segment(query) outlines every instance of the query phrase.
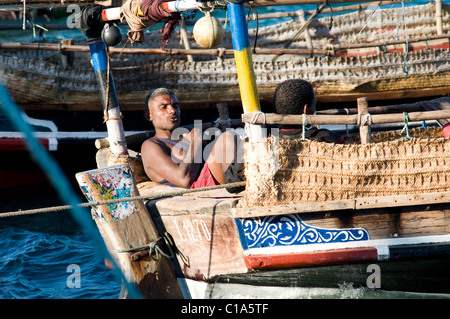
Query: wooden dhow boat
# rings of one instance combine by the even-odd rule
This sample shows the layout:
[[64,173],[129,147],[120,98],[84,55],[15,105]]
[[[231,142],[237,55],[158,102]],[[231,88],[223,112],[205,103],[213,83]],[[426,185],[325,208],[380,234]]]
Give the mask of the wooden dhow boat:
[[[449,9],[445,4],[442,8],[442,28],[436,28],[436,8],[434,3],[403,8],[378,8],[375,4],[368,9],[332,16],[332,29],[329,16],[310,21],[306,36],[296,37],[296,33],[306,22],[302,19],[294,19],[249,31],[250,41],[257,44],[253,56],[254,69],[261,101],[271,102],[275,86],[285,79],[302,78],[314,83],[319,102],[355,101],[358,97],[364,96],[372,100],[415,98],[446,95],[450,92],[449,79]],[[236,67],[232,54],[230,33],[226,32],[225,38],[217,49],[200,49],[193,39],[192,32],[186,32],[191,49],[187,49],[180,44],[182,31],[173,36],[165,50],[159,49],[160,32],[145,32],[145,42],[142,46],[124,49],[123,44],[109,49],[117,94],[123,111],[139,110],[149,89],[162,86],[171,88],[178,96],[185,109],[202,107],[220,102],[227,102],[231,107],[240,100]],[[55,44],[50,41],[35,43],[1,43],[0,78],[11,93],[16,102],[26,110],[97,110],[100,104],[95,77],[89,62],[89,50],[84,41],[74,40]]]
[[[450,262],[449,184],[450,174],[450,140],[441,133],[442,122],[450,118],[450,101],[447,97],[413,105],[397,106],[398,114],[389,107],[387,114],[378,114],[370,108],[367,98],[358,98],[358,112],[336,112],[332,115],[285,116],[261,113],[255,76],[250,67],[251,57],[243,3],[227,4],[234,38],[233,43],[243,108],[242,120],[245,124],[245,183],[221,185],[196,190],[168,188],[149,181],[143,171],[139,156],[128,148],[129,142],[124,135],[115,89],[107,86],[108,61],[105,45],[100,41],[91,41],[90,49],[102,99],[108,131],[108,148],[100,149],[97,155],[98,169],[78,173],[76,177],[82,191],[93,206],[92,215],[110,253],[113,265],[120,268],[127,282],[135,285],[145,298],[217,298],[262,297],[266,298],[331,297],[328,287],[335,291],[347,283],[357,287],[359,297],[364,297],[365,289],[378,289],[382,291],[425,292],[448,296],[448,266]],[[322,125],[326,124],[359,125],[358,139],[341,144],[310,141],[303,139],[279,139],[274,131],[265,138],[263,125],[281,124]],[[370,134],[375,125],[393,123],[403,123],[403,131],[394,133]],[[398,263],[410,259],[425,262],[426,273],[405,272],[407,265]],[[420,121],[424,126],[440,125],[425,129],[411,130],[412,121]],[[225,189],[245,185],[245,191],[231,194]],[[143,133],[143,140],[152,135]],[[319,284],[320,277],[328,279]],[[426,262],[434,258],[438,263]]]
[[[381,107],[383,115],[376,106],[363,111],[368,99],[358,99],[362,110],[357,114],[326,114],[307,116],[308,123],[322,124],[360,125],[360,130],[348,136],[344,145],[304,140],[282,140],[271,137],[259,141],[245,143],[245,191],[232,194],[220,186],[194,190],[187,190],[163,186],[149,181],[143,170],[138,154],[118,158],[112,157],[107,144],[103,140],[97,155],[99,169],[76,174],[84,194],[93,202],[113,200],[109,205],[101,205],[93,210],[93,217],[111,253],[125,271],[131,267],[145,267],[154,256],[171,258],[184,298],[365,298],[378,287],[379,298],[394,298],[412,297],[418,292],[444,298],[450,291],[447,273],[450,262],[450,139],[443,137],[435,119],[448,118],[450,111],[450,99],[447,97],[419,103]],[[302,121],[301,116],[282,116],[271,114],[256,117],[252,113],[241,116],[244,123],[276,124]],[[148,237],[138,234],[132,223],[147,218],[154,222],[158,234],[159,256],[151,246]],[[401,122],[407,129],[370,133],[370,129],[391,122]],[[142,289],[143,296],[154,297],[148,290]],[[137,142],[137,136],[130,136],[129,141]],[[411,125],[418,122],[420,127],[412,129]],[[422,120],[430,126],[423,129]],[[135,201],[119,201],[131,197]],[[405,111],[410,121],[405,123]],[[416,265],[425,263],[424,269]],[[360,118],[372,118],[362,122]],[[148,132],[139,137],[150,136]]]

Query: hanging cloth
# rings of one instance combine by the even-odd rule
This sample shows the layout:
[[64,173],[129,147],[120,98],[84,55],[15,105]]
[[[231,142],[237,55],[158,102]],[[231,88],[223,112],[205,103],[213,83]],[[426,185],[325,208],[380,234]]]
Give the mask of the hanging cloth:
[[165,48],[169,39],[173,33],[175,29],[181,21],[181,14],[178,12],[173,13],[165,11],[162,7],[162,2],[167,2],[170,0],[142,0],[141,4],[141,8],[143,15],[151,20],[155,21],[160,22],[165,20],[166,22],[163,28],[162,33],[162,37],[160,41],[161,48]]

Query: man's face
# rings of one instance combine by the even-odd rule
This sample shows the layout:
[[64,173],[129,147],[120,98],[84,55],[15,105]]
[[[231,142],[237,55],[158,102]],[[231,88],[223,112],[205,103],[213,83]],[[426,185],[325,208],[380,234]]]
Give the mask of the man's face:
[[180,107],[178,99],[173,95],[160,95],[150,99],[148,106],[149,112],[149,120],[154,124],[155,129],[167,130],[171,131],[180,126]]

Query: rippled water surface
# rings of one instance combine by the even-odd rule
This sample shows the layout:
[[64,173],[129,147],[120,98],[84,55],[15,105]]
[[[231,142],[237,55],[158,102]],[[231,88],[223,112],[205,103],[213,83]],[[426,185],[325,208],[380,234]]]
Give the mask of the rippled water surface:
[[[0,221],[0,298],[6,299],[41,298],[66,298],[70,299],[87,298],[91,299],[108,298],[117,298],[120,290],[120,284],[112,274],[104,265],[103,261],[98,258],[89,240],[72,219],[68,212],[62,212],[36,216],[14,217]],[[74,272],[70,265],[80,266],[79,288],[73,287],[75,282]]]

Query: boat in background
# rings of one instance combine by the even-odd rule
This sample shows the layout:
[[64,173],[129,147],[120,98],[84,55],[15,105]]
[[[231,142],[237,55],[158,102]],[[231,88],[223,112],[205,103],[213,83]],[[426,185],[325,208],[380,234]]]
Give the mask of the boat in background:
[[[49,182],[44,174],[34,163],[29,153],[24,134],[14,129],[10,123],[0,113],[0,152],[1,156],[0,183],[0,189],[6,189],[14,187],[36,185]],[[82,131],[78,130],[66,131],[61,131],[54,121],[38,119],[28,116],[24,111],[22,115],[25,121],[33,128],[34,134],[46,151],[48,151],[70,172],[74,169],[80,169],[82,166],[76,164],[80,160],[74,160],[80,151],[84,152],[89,149],[96,150],[93,146],[94,142],[98,139],[107,138],[107,132],[103,131]],[[141,131],[127,131],[127,134],[135,134]],[[88,165],[89,161],[84,164]]]
[[[371,100],[388,100],[444,96],[450,92],[449,79],[450,57],[448,32],[450,28],[450,13],[447,5],[442,6],[442,30],[437,31],[434,2],[423,5],[400,8],[379,8],[374,5],[368,9],[332,16],[332,24],[329,16],[312,20],[302,37],[295,34],[305,23],[304,19],[294,19],[249,31],[250,40],[257,44],[253,54],[254,68],[261,102],[271,103],[275,86],[284,80],[292,78],[302,78],[314,83],[319,103],[354,101],[363,95]],[[119,101],[123,112],[139,110],[150,88],[161,87],[171,88],[178,96],[184,109],[202,109],[224,101],[232,107],[241,103],[230,35],[228,31],[218,49],[200,49],[193,39],[192,32],[186,31],[190,49],[186,49],[181,38],[181,31],[173,35],[166,50],[159,49],[160,31],[145,32],[145,44],[134,48],[123,48],[124,41],[116,47],[109,47],[110,60]],[[59,43],[48,41],[36,43],[1,43],[0,78],[11,93],[16,102],[26,110],[58,110],[89,111],[101,109],[97,91],[97,86],[85,40],[69,40]],[[295,12],[300,17],[302,12]]]

